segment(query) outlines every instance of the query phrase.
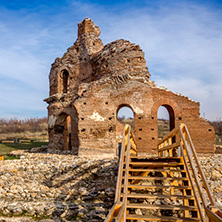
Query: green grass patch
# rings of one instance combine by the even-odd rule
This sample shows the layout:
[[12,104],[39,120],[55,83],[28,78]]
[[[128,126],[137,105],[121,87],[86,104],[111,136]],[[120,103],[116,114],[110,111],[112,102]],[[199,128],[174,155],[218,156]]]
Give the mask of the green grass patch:
[[33,142],[29,143],[22,143],[6,144],[1,144],[0,142],[0,155],[5,155],[9,153],[14,150],[30,150],[32,148],[37,147],[41,147],[43,145],[48,145],[48,142]]
[[4,154],[4,160],[11,160],[20,159],[20,157],[12,156],[10,156],[6,154],[5,156]]

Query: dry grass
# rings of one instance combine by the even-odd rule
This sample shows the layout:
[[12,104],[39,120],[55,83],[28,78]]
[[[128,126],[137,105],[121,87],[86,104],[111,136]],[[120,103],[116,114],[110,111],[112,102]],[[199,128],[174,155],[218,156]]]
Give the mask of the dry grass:
[[27,138],[28,139],[35,140],[35,139],[39,140],[42,139],[40,140],[48,139],[48,133],[45,129],[44,131],[38,132],[33,132],[27,131],[19,133],[0,133],[0,140],[14,139],[18,138],[16,139],[23,139]]
[[0,144],[0,155],[6,155],[12,151],[15,150],[29,150],[34,147],[41,147],[43,145],[48,145],[48,142],[30,142],[32,143],[27,143],[21,144],[23,143],[6,144]]

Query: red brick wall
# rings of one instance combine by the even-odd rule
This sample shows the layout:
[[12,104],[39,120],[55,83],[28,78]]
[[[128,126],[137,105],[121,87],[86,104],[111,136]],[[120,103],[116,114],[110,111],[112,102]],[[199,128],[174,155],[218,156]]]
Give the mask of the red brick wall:
[[[167,90],[156,87],[154,83],[149,80],[150,74],[147,68],[143,52],[139,46],[123,39],[115,41],[104,46],[99,38],[100,30],[91,20],[86,19],[79,24],[78,38],[62,57],[56,59],[52,66],[49,77],[50,83],[50,97],[45,100],[48,104],[50,150],[63,150],[64,146],[63,135],[62,131],[64,126],[59,123],[60,114],[71,116],[71,124],[72,133],[71,138],[72,152],[81,155],[91,155],[102,154],[116,155],[117,147],[116,134],[119,133],[117,121],[117,112],[120,107],[124,105],[131,107],[134,113],[135,123],[135,135],[138,147],[138,152],[150,155],[156,154],[158,139],[157,113],[160,106],[165,106],[169,111],[171,115],[171,127],[176,126],[180,123],[185,123],[188,127],[197,152],[214,152],[214,128],[205,120],[199,117],[199,103],[193,101],[186,97],[174,93]],[[62,76],[65,69],[68,73],[67,86],[67,92],[62,89],[63,80]]]

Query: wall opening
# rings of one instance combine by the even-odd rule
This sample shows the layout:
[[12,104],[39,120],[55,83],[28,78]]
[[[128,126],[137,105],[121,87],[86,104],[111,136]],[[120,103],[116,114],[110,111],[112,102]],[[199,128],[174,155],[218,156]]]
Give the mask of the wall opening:
[[118,106],[118,108],[116,114],[116,138],[118,146],[117,152],[119,156],[120,154],[122,138],[123,128],[125,124],[129,124],[132,127],[133,131],[135,127],[134,120],[134,112],[130,106],[125,104]]
[[[78,154],[79,150],[79,120],[78,113],[75,107],[72,107],[72,111],[71,114],[72,112],[71,125],[71,147],[72,151],[74,154]],[[81,119],[84,120],[84,118]]]
[[67,70],[63,70],[60,74],[60,79],[58,89],[59,93],[67,93],[68,91],[68,80],[69,74]]
[[63,73],[63,93],[67,93],[68,89],[68,77],[69,75],[67,70],[64,70]]
[[130,109],[132,108],[126,105],[122,105],[122,107],[121,105],[117,111],[117,122],[118,120],[121,124],[125,125],[123,124],[129,124],[132,128],[134,131],[134,113],[132,109]]
[[71,117],[65,113],[63,113],[58,116],[58,117],[56,125],[56,128],[58,128],[57,133],[61,133],[61,142],[63,145],[63,150],[70,150],[72,149],[72,145],[71,138],[72,138],[71,131]]
[[175,128],[175,121],[174,112],[171,106],[167,105],[163,105],[159,107],[157,114],[158,133],[158,137],[159,141],[161,139],[172,130]]

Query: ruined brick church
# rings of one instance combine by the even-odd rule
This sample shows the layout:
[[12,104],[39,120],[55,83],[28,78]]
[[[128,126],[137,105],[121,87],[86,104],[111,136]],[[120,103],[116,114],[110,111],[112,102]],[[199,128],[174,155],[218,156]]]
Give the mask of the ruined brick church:
[[170,128],[171,130],[180,123],[185,123],[189,130],[195,147],[198,152],[207,153],[214,152],[214,143],[215,135],[214,128],[204,119],[200,117],[199,108],[200,104],[186,97],[172,92],[166,89],[158,87],[150,79],[150,74],[146,65],[144,54],[139,45],[134,44],[126,40],[121,39],[110,43],[104,46],[100,38],[99,40],[100,31],[99,27],[94,25],[93,21],[87,18],[78,24],[78,37],[76,41],[61,58],[56,58],[52,65],[49,77],[50,85],[50,96],[45,100],[48,104],[49,149],[54,150],[71,150],[72,153],[80,155],[101,155],[106,154],[113,156],[117,154],[117,145],[116,134],[117,116],[118,110],[124,106],[129,107],[133,110],[134,116],[135,132],[134,132],[138,148],[138,152],[142,154],[146,153],[151,155],[156,153],[158,138],[157,113],[160,106],[164,106],[168,110],[170,118]]

